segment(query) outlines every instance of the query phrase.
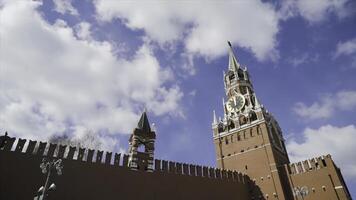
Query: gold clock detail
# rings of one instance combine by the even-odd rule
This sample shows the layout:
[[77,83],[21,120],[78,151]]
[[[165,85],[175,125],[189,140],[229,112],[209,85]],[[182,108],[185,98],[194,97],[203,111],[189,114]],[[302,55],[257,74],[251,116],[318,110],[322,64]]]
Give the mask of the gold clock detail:
[[230,112],[237,112],[241,110],[245,104],[245,99],[243,95],[239,94],[238,94],[234,96],[229,99],[226,105],[227,110]]

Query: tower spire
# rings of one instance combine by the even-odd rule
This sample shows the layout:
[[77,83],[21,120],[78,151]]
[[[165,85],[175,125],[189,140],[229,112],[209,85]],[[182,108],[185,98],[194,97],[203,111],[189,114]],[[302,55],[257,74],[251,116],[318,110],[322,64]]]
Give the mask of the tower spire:
[[147,133],[151,132],[151,130],[150,126],[146,112],[146,109],[145,109],[141,116],[141,117],[138,123],[137,128],[142,130]]
[[229,70],[233,71],[237,71],[240,67],[240,65],[237,60],[233,52],[232,46],[230,42],[231,41],[227,41],[229,46]]

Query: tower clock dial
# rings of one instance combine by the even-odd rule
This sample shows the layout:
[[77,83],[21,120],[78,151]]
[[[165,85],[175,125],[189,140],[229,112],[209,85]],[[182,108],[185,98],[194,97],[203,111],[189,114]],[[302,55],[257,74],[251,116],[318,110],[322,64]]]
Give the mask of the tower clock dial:
[[243,95],[239,94],[236,95],[231,97],[228,101],[226,105],[228,111],[231,112],[237,112],[241,110],[245,104],[245,99]]

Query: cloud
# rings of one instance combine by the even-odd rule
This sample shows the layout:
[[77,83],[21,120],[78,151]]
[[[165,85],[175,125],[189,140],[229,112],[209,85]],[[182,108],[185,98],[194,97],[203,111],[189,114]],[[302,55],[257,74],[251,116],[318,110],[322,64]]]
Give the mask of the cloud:
[[223,3],[214,1],[196,1],[192,2],[180,1],[158,1],[142,2],[140,1],[128,2],[123,1],[119,2],[107,0],[96,0],[95,5],[98,18],[107,22],[117,19],[121,20],[127,27],[133,30],[143,30],[149,38],[161,44],[172,43],[178,41],[183,41],[185,48],[185,53],[204,57],[208,60],[218,57],[225,54],[227,50],[226,40],[230,40],[235,44],[251,51],[259,60],[277,59],[278,55],[276,48],[276,35],[279,29],[278,24],[278,15],[274,8],[271,4],[255,0],[240,2],[228,1]]
[[344,177],[347,177],[349,179],[356,179],[356,160],[351,158],[354,158],[354,152],[356,152],[356,144],[354,139],[356,136],[356,128],[354,125],[350,125],[343,127],[338,127],[330,125],[325,125],[317,129],[307,128],[302,133],[303,138],[303,142],[297,142],[294,138],[290,138],[287,142],[287,147],[291,161],[294,162],[303,160],[315,157],[322,155],[331,154],[333,159],[336,163],[342,170]]
[[350,55],[356,53],[356,38],[354,38],[345,42],[340,42],[337,44],[337,48],[334,56],[335,58],[340,56],[343,55]]
[[347,90],[338,92],[336,95],[328,94],[322,96],[318,102],[315,102],[309,106],[308,106],[301,102],[296,103],[294,107],[293,106],[293,111],[300,117],[313,120],[318,119],[326,119],[332,117],[335,113],[335,112],[340,110],[343,111],[348,111],[356,108],[356,91],[345,91]]
[[91,28],[91,24],[87,22],[81,22],[74,27],[75,28],[75,32],[78,38],[84,40],[91,40],[92,38],[90,28]]
[[319,23],[327,19],[328,15],[332,14],[336,14],[339,18],[343,18],[350,15],[353,12],[351,8],[350,10],[351,4],[349,0],[287,0],[282,3],[282,7],[279,12],[282,18],[287,19],[294,16],[299,15],[304,18],[311,23],[316,24],[314,23]]
[[91,37],[90,24],[82,22],[71,28],[64,21],[58,20],[53,24],[48,24],[37,11],[37,7],[42,5],[38,2],[28,1],[8,1],[1,7],[0,14],[1,21],[0,32],[1,37],[0,60],[1,71],[0,76],[0,127],[15,136],[47,140],[51,135],[70,134],[75,136],[89,130],[101,134],[101,138],[120,133],[129,133],[137,122],[143,107],[147,107],[150,113],[157,115],[173,114],[181,112],[179,102],[183,95],[179,86],[173,83],[173,76],[168,68],[162,68],[154,55],[149,45],[143,44],[129,60],[115,56],[113,45],[106,41],[97,41]]
[[303,54],[290,57],[287,58],[287,62],[291,64],[292,66],[297,67],[303,64],[305,64],[313,62],[317,62],[319,59],[319,54],[310,55],[309,53],[303,53]]
[[78,11],[72,6],[72,0],[53,0],[54,6],[54,10],[59,13],[63,14],[67,14],[67,13],[75,16],[79,15]]

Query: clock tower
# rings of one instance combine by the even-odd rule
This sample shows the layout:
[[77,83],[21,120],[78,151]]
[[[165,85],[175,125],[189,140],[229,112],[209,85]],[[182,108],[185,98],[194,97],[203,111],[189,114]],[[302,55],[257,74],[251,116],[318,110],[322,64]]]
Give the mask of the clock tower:
[[234,55],[231,43],[228,41],[229,49],[229,58],[228,71],[223,75],[224,81],[226,100],[223,98],[223,103],[224,117],[217,119],[214,110],[214,116],[212,125],[214,142],[216,150],[217,163],[219,168],[225,169],[236,170],[246,174],[255,182],[263,196],[257,196],[256,199],[262,198],[275,199],[289,199],[291,194],[288,183],[285,166],[289,161],[283,138],[281,129],[272,114],[267,111],[259,101],[254,90],[247,68],[242,66],[238,61]]

